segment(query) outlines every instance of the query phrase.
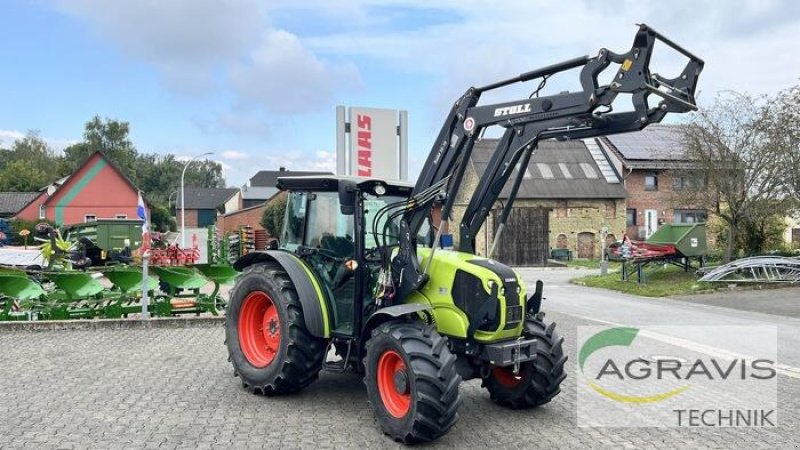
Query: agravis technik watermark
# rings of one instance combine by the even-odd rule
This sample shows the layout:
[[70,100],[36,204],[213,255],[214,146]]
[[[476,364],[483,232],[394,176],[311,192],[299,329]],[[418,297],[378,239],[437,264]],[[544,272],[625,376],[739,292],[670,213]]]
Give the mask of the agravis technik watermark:
[[578,399],[578,425],[583,426],[666,426],[689,427],[771,427],[777,425],[777,332],[775,327],[717,326],[660,326],[656,327],[579,327],[577,377]]

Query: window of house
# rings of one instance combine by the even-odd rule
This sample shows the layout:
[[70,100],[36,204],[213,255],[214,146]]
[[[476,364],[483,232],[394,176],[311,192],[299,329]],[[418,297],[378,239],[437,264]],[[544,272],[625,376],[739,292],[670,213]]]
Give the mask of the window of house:
[[96,222],[97,220],[97,219],[96,215],[85,215],[85,223]]
[[645,173],[645,190],[650,191],[654,191],[658,190],[658,177],[656,172],[650,171]]
[[45,205],[41,204],[39,208],[39,219],[46,219],[46,209]]
[[680,209],[676,209],[673,214],[673,223],[679,223],[683,224],[690,223],[707,222],[707,212],[704,210]]
[[115,219],[127,219],[127,215],[125,214],[116,214],[115,217]]
[[633,226],[637,225],[637,210],[632,208],[628,208],[627,210],[626,208],[626,222],[627,226]]
[[672,178],[672,188],[677,191],[687,189],[696,189],[703,188],[705,184],[703,178],[698,175],[688,174],[690,175],[677,175]]

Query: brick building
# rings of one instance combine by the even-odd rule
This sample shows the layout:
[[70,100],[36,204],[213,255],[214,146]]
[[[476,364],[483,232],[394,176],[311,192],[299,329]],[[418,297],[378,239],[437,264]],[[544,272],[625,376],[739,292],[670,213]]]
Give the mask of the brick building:
[[663,223],[685,223],[706,222],[708,215],[706,210],[686,204],[681,199],[680,191],[698,182],[699,178],[690,176],[694,164],[687,159],[681,143],[680,127],[674,125],[656,124],[637,132],[603,137],[597,140],[610,158],[617,172],[621,173],[627,193],[626,222],[628,236],[634,239],[647,239]]
[[[625,191],[619,175],[610,163],[609,157],[594,139],[567,142],[545,141],[540,143],[529,164],[505,231],[493,257],[501,261],[515,265],[544,265],[553,248],[569,249],[578,258],[599,258],[605,243],[604,236],[610,241],[622,236],[625,229]],[[485,139],[475,144],[464,182],[454,209],[452,230],[455,231],[471,194],[497,145],[497,139]],[[479,254],[485,255],[489,252],[496,227],[495,222],[508,195],[515,172],[502,192],[496,206],[476,238],[476,248]]]
[[[186,203],[185,216],[185,222],[187,227],[206,227],[215,223],[219,209],[223,209],[228,201],[239,193],[239,189],[233,188],[200,188],[188,187],[184,189],[184,194]],[[180,193],[179,192],[177,202],[176,212],[178,224],[181,222],[181,216],[182,202]]]
[[120,170],[100,152],[95,152],[71,175],[58,181],[44,189],[22,209],[15,216],[30,221],[47,219],[61,226],[94,221],[98,219],[137,219],[138,190]]
[[261,221],[266,204],[266,201],[260,204],[222,215],[218,215],[216,225],[219,233],[234,232],[238,230],[240,226],[245,225],[251,226],[255,229],[264,229],[261,225]]

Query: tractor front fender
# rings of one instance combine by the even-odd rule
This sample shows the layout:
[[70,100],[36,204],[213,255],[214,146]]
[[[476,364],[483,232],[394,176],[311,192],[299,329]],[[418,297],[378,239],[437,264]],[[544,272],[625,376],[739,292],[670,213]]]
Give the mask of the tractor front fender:
[[325,291],[320,282],[306,263],[292,253],[280,250],[268,250],[249,253],[239,258],[234,264],[234,268],[238,271],[242,271],[255,264],[266,263],[277,263],[284,269],[292,282],[299,298],[303,311],[304,320],[308,330],[313,336],[325,338],[330,337],[329,307],[330,303]]
[[369,339],[371,331],[383,323],[403,316],[409,315],[423,311],[428,311],[432,309],[431,306],[422,304],[403,304],[382,308],[374,312],[367,320],[362,332],[362,342],[366,342],[367,339]]

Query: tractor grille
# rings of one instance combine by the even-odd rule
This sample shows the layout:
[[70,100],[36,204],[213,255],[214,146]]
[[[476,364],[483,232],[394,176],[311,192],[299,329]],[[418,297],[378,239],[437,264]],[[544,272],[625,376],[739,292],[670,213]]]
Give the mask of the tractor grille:
[[485,260],[477,259],[470,261],[470,263],[490,270],[499,276],[503,283],[502,288],[502,294],[505,300],[506,306],[506,323],[504,329],[507,330],[515,328],[522,319],[522,310],[524,306],[524,302],[520,297],[519,289],[520,289],[516,274],[511,268],[501,263],[491,260]]
[[452,289],[452,294],[455,305],[463,311],[467,316],[471,324],[479,325],[476,329],[486,331],[492,331],[496,330],[499,324],[500,314],[500,304],[497,297],[486,292],[479,278],[462,270],[457,270]]

